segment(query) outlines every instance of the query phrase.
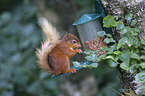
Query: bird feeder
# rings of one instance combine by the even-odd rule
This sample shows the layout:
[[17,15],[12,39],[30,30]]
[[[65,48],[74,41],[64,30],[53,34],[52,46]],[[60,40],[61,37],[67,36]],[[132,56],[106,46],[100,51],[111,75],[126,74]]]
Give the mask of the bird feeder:
[[97,32],[102,31],[103,31],[102,28],[100,21],[100,19],[98,18],[100,18],[102,14],[85,14],[81,17],[74,23],[72,24],[76,26],[82,42],[84,43],[86,41],[91,41],[96,38],[97,38]]

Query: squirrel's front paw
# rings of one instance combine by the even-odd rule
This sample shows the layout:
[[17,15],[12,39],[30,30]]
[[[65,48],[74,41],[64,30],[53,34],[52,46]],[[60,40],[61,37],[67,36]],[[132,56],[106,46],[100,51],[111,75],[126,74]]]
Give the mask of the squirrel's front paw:
[[77,73],[75,68],[72,68],[71,71],[73,73]]
[[78,53],[82,53],[82,50],[80,49],[78,49]]

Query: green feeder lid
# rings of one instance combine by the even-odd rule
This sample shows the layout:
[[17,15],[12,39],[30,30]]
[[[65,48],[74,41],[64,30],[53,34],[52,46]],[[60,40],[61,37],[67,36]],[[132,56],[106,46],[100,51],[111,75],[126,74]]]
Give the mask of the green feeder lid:
[[72,24],[74,25],[79,25],[93,20],[98,18],[103,14],[99,14],[95,13],[97,14],[85,14],[78,19],[75,23]]

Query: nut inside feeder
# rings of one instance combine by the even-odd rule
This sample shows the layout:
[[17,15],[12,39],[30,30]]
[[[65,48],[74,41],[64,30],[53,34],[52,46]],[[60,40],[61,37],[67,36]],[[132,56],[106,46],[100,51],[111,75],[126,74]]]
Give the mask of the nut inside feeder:
[[72,24],[75,25],[76,25],[78,32],[80,36],[81,40],[83,44],[83,47],[86,49],[90,49],[91,51],[96,50],[97,50],[97,56],[100,56],[98,55],[105,53],[103,52],[99,52],[98,50],[103,47],[106,46],[107,46],[105,42],[104,41],[104,37],[99,37],[97,36],[97,32],[102,31],[103,31],[100,21],[100,18],[102,14],[84,14],[83,16],[78,19],[75,23]]

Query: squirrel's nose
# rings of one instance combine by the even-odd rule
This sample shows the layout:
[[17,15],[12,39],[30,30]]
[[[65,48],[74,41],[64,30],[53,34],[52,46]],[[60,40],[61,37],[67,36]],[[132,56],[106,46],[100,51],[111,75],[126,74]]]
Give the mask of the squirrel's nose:
[[81,44],[78,44],[78,48],[81,47]]

